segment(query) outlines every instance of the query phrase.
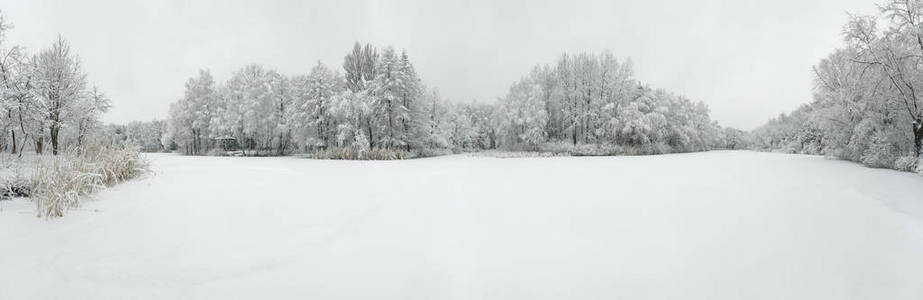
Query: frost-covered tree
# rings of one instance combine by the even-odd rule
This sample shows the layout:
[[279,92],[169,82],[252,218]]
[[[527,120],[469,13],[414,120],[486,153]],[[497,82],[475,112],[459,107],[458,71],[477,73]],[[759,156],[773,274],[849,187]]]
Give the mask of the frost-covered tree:
[[[52,148],[52,153],[57,155],[59,150],[59,135],[63,127],[74,124],[74,120],[79,119],[78,107],[84,103],[83,99],[87,96],[87,83],[86,76],[81,67],[79,60],[71,51],[69,44],[60,36],[57,41],[49,48],[39,53],[34,59],[35,69],[35,81],[33,85],[39,104],[45,115],[45,123],[48,127]],[[42,148],[37,146],[38,152]]]
[[82,102],[75,107],[76,137],[76,143],[79,147],[84,144],[87,138],[91,133],[101,129],[102,125],[100,121],[101,116],[111,107],[110,99],[101,92],[97,86],[93,86],[86,97],[79,98]]
[[271,71],[267,78],[270,89],[270,96],[272,100],[272,120],[275,126],[271,144],[274,149],[276,155],[283,155],[287,153],[292,146],[292,136],[293,130],[291,122],[292,116],[297,111],[294,106],[295,100],[295,95],[291,80],[287,76]]
[[51,46],[34,55],[28,55],[22,47],[11,44],[7,39],[7,33],[12,27],[4,15],[0,11],[0,132],[0,152],[9,148],[11,153],[22,153],[31,139],[33,148],[38,153],[42,153],[45,148],[46,136],[51,140],[52,153],[56,155],[63,148],[82,144],[88,136],[99,133],[101,126],[99,120],[104,112],[109,108],[109,101],[97,87],[88,88],[87,75],[83,70],[77,56],[63,37],[59,37]]
[[496,148],[498,143],[497,138],[496,126],[494,126],[493,116],[495,115],[498,106],[487,104],[478,103],[466,105],[466,111],[472,122],[472,129],[476,135],[474,143],[469,151],[492,149]]
[[[751,147],[766,150],[828,155],[859,162],[869,166],[912,170],[918,162],[923,144],[923,101],[919,92],[923,87],[923,35],[921,31],[923,16],[923,1],[892,0],[880,5],[880,16],[853,16],[843,29],[845,45],[815,66],[815,93],[813,102],[787,114],[780,115],[753,131],[750,137]],[[881,21],[888,22],[884,29],[878,28]]]
[[377,64],[377,74],[370,86],[374,99],[372,106],[373,123],[377,130],[378,141],[374,143],[383,148],[398,148],[409,150],[415,138],[411,135],[411,126],[415,126],[413,117],[418,107],[416,102],[420,95],[420,82],[406,53],[399,54],[392,48],[386,48],[382,53]]
[[[517,86],[526,81],[536,89],[537,101],[540,105],[530,107],[543,112],[545,119],[542,131],[532,131],[528,144],[535,146],[549,142],[566,142],[575,147],[582,144],[589,145],[583,148],[621,147],[632,153],[654,153],[699,151],[723,147],[720,126],[710,120],[708,108],[704,105],[665,91],[644,86],[633,78],[632,65],[629,61],[621,62],[607,51],[597,55],[585,53],[576,55],[563,54],[554,66],[538,66],[522,81],[516,83],[510,95],[523,95],[522,88]],[[515,118],[511,118],[510,111],[516,111],[509,100],[517,97],[507,97],[500,105],[495,122],[500,140],[507,144],[523,144],[523,133],[515,130]],[[594,153],[612,153],[602,151]]]
[[424,89],[424,92],[420,100],[420,104],[422,108],[421,121],[422,126],[417,127],[421,132],[418,134],[426,138],[422,141],[423,147],[429,149],[449,149],[452,145],[452,136],[450,132],[448,123],[450,119],[448,103],[440,95],[438,89]]
[[236,138],[243,148],[257,154],[261,154],[264,151],[272,149],[272,141],[275,136],[276,120],[273,116],[275,111],[271,85],[269,79],[272,73],[259,65],[251,64],[236,72],[227,83],[224,92],[226,98],[227,108],[226,110],[228,117],[224,126],[231,136]]
[[312,69],[308,77],[305,95],[303,101],[299,105],[300,110],[304,112],[305,125],[315,128],[317,138],[312,145],[322,149],[330,147],[335,138],[337,124],[331,111],[335,98],[340,92],[338,83],[340,80],[336,74],[319,61]]
[[351,90],[346,90],[339,94],[332,97],[329,109],[329,112],[335,126],[335,141],[336,147],[349,147],[361,151],[367,151],[370,147],[367,131],[362,128],[366,125],[367,116],[370,112],[369,101],[368,97],[364,92],[356,93]]
[[163,143],[168,144],[176,143],[185,153],[193,155],[205,154],[212,145],[211,140],[221,131],[214,128],[215,123],[220,123],[218,110],[226,108],[226,105],[219,105],[219,98],[214,79],[208,70],[200,70],[197,77],[188,79],[185,85],[184,97],[178,102],[171,105],[169,117],[167,121],[167,131],[164,135],[169,141]]
[[541,87],[529,78],[524,78],[518,82],[514,83],[505,97],[501,99],[498,115],[500,122],[498,130],[505,139],[504,143],[509,146],[525,145],[534,147],[545,141],[546,135],[545,129],[548,117],[543,101],[544,97]]
[[[11,153],[15,154],[19,149],[18,145],[19,139],[26,139],[26,130],[21,116],[32,102],[32,94],[28,83],[31,77],[31,69],[23,54],[22,47],[10,44],[7,39],[7,33],[12,27],[0,10],[0,128],[4,134],[0,136],[0,151],[3,151],[5,147],[9,147]],[[17,137],[17,130],[21,133]]]
[[450,105],[448,110],[446,127],[450,139],[451,149],[458,151],[469,151],[475,148],[477,141],[477,133],[474,127],[474,122],[469,111],[469,106],[462,104]]
[[104,136],[114,143],[119,145],[131,147],[139,147],[142,152],[159,152],[169,149],[170,144],[164,145],[163,142],[164,130],[168,127],[165,121],[154,120],[145,122],[137,121],[130,122],[124,125],[110,124],[104,126]]
[[375,79],[377,73],[376,66],[378,62],[379,56],[376,48],[369,44],[362,46],[357,42],[353,46],[352,51],[345,57],[343,66],[345,71],[345,78],[348,89],[354,93],[358,93],[367,89],[370,82]]

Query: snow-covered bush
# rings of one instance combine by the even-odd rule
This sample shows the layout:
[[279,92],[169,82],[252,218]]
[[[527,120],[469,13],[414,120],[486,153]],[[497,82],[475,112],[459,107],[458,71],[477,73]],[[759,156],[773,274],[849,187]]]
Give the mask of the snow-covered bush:
[[21,170],[17,168],[7,175],[0,178],[0,200],[9,198],[20,197],[29,197],[30,188],[29,179],[25,176]]
[[441,156],[454,154],[453,150],[448,149],[430,148],[424,148],[415,153],[411,156],[415,158],[432,157]]
[[911,172],[917,172],[921,161],[917,158],[912,156],[900,156],[894,163],[894,169],[902,171]]
[[0,200],[18,197],[28,197],[30,189],[30,184],[29,179],[31,172],[31,167],[38,156],[28,154],[24,156],[17,154],[0,153]]
[[39,161],[36,165],[32,175],[30,195],[37,207],[38,215],[46,218],[63,216],[68,209],[76,207],[80,204],[82,198],[93,192],[139,176],[149,170],[149,164],[141,155],[138,148],[126,148],[115,146],[111,144],[92,143],[81,147],[71,149],[60,155],[45,158]]
[[417,156],[412,153],[397,149],[386,149],[378,148],[369,150],[351,147],[345,147],[341,148],[335,148],[315,151],[314,158],[317,159],[345,160],[398,160],[412,158]]
[[483,157],[506,158],[515,158],[538,157],[563,157],[572,156],[568,153],[539,152],[537,151],[528,151],[490,150],[479,152],[470,155]]
[[[572,151],[573,145],[569,143],[565,142],[548,142],[550,143],[545,143],[541,145],[538,149],[538,151],[545,152],[553,153],[554,154],[561,155],[565,154],[569,156]],[[520,149],[518,150],[536,151],[532,149]]]
[[540,145],[535,151],[551,153],[556,155],[577,156],[615,156],[636,155],[657,154],[670,153],[670,147],[661,143],[650,145],[646,147],[617,145],[605,143],[603,144],[581,144],[575,145],[565,142],[553,142]]
[[208,151],[206,155],[209,156],[218,156],[220,157],[225,156],[229,156],[228,151],[225,150],[220,148],[213,148]]

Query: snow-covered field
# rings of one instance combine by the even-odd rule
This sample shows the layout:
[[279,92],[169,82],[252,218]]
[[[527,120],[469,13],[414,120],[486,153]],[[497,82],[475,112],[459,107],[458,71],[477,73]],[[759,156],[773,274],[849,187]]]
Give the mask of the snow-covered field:
[[107,190],[63,219],[45,221],[35,218],[32,205],[22,200],[0,202],[0,299],[68,298],[77,299],[122,298],[381,299],[923,299],[923,177],[816,157],[747,152],[713,152],[643,157],[524,158],[518,159],[460,156],[404,161],[322,161],[293,158],[232,158],[150,155],[156,174]]

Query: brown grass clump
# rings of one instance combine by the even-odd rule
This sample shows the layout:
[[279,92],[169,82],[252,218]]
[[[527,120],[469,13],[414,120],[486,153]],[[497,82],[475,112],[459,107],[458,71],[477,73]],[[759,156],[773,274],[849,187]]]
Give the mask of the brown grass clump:
[[30,196],[37,206],[38,216],[47,218],[64,216],[67,210],[79,206],[82,198],[98,190],[129,180],[149,171],[149,163],[142,157],[138,148],[125,148],[105,143],[93,143],[80,147],[71,149],[60,155],[41,160],[36,165],[35,170],[32,175]]

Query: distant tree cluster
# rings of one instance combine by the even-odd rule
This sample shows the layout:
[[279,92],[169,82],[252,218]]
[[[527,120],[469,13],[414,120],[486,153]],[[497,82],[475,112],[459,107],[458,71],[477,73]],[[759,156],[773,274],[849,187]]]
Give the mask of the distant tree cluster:
[[399,52],[390,47],[380,50],[370,45],[357,45],[344,57],[343,74],[319,62],[306,74],[286,76],[258,65],[245,66],[224,83],[216,83],[209,71],[200,71],[197,77],[187,80],[185,97],[171,106],[162,145],[175,144],[184,153],[194,155],[207,154],[214,149],[223,151],[227,140],[233,140],[238,148],[251,155],[282,155],[296,151],[305,152],[349,148],[360,152],[375,150],[413,152],[422,154],[490,148],[494,143],[489,121],[491,110],[482,106],[445,103],[436,90],[425,88],[406,52]]
[[[757,149],[783,151],[795,153],[822,154],[862,163],[866,166],[910,170],[917,167],[923,144],[923,64],[923,1],[892,0],[880,6],[881,17],[867,16],[853,16],[844,29],[843,34],[846,45],[823,60],[815,68],[815,85],[813,101],[789,114],[783,114],[753,131],[751,138],[752,146]],[[883,29],[879,25],[879,21],[887,22]]]
[[96,88],[88,84],[87,75],[83,70],[79,60],[62,36],[49,47],[33,55],[28,54],[21,46],[10,45],[6,38],[6,34],[12,27],[0,13],[0,129],[3,133],[0,137],[0,151],[8,151],[14,154],[29,149],[42,154],[48,147],[55,156],[60,150],[71,145],[80,145],[92,134],[101,129],[100,116],[109,109],[109,100]]
[[168,144],[162,145],[163,136],[163,132],[166,126],[164,121],[158,120],[144,122],[140,121],[134,121],[123,125],[117,124],[108,124],[103,127],[102,136],[109,139],[113,144],[130,147],[136,147],[143,152],[159,152],[175,150],[175,145]]
[[617,60],[612,53],[607,51],[600,54],[564,54],[554,66],[543,65],[535,67],[529,75],[512,85],[507,95],[500,100],[496,118],[497,130],[501,147],[508,148],[535,148],[549,142],[566,143],[572,146],[588,145],[606,147],[616,146],[629,152],[644,154],[701,151],[739,145],[739,140],[727,141],[740,137],[731,131],[726,131],[710,119],[709,110],[704,103],[696,102],[660,89],[653,89],[634,79],[631,62]]
[[382,150],[428,155],[499,148],[541,150],[554,146],[618,146],[632,153],[661,153],[699,151],[741,145],[741,133],[723,129],[711,120],[707,106],[661,90],[652,89],[634,80],[630,63],[618,62],[611,53],[564,55],[554,67],[540,66],[513,86],[497,104],[454,104],[442,99],[436,90],[425,87],[406,53],[356,43],[344,60],[342,74],[318,62],[308,74],[287,76],[257,65],[249,65],[236,72],[226,83],[216,83],[208,71],[200,71],[198,76],[187,81],[185,97],[172,105],[162,144],[174,144],[185,154],[198,155],[225,151],[229,139],[245,153],[255,155],[283,155],[288,153],[349,149],[355,152]]

